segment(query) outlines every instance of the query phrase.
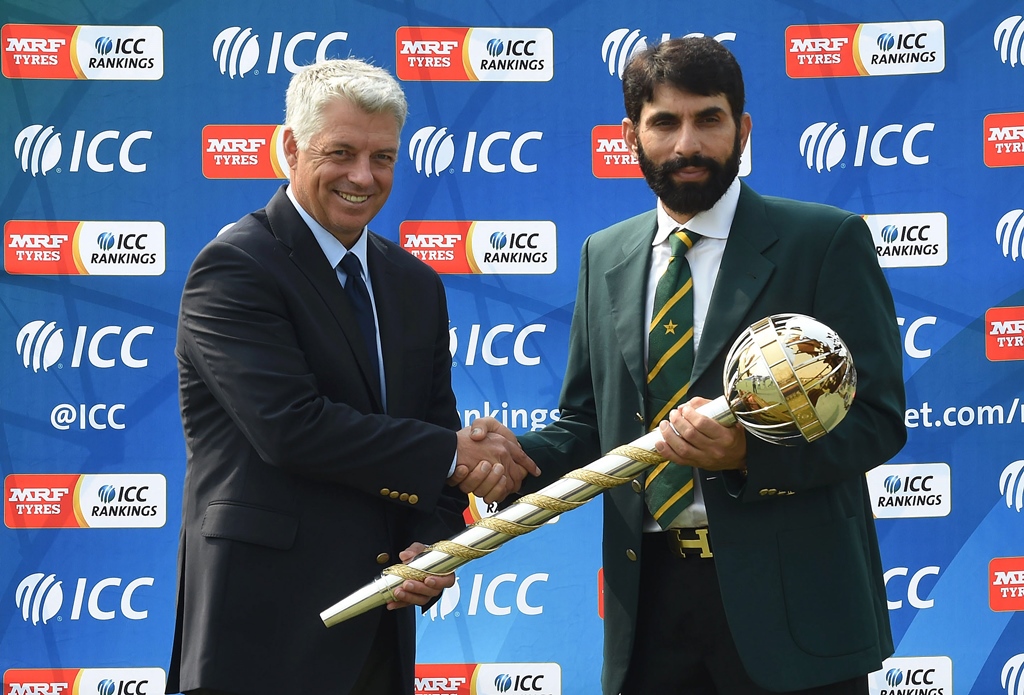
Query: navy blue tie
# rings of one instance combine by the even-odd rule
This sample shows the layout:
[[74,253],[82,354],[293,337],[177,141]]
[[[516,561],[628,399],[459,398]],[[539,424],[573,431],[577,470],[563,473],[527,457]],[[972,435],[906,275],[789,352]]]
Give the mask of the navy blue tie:
[[380,383],[375,319],[371,299],[365,283],[362,277],[362,266],[357,256],[353,253],[347,253],[341,260],[339,264],[347,275],[345,290],[352,304],[370,359],[373,377],[371,381],[375,393],[379,395]]

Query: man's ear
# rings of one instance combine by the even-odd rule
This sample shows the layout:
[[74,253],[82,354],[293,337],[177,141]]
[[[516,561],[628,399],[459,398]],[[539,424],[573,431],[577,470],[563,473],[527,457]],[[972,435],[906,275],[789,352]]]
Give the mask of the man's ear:
[[297,160],[298,146],[291,127],[286,126],[283,130],[283,147],[285,155],[289,168],[294,170],[297,165]]
[[622,121],[622,131],[623,139],[631,152],[635,155],[637,155],[637,133],[633,123],[630,119],[624,118]]
[[740,150],[741,152],[745,150],[752,127],[752,121],[749,113],[745,112],[741,117],[740,126]]

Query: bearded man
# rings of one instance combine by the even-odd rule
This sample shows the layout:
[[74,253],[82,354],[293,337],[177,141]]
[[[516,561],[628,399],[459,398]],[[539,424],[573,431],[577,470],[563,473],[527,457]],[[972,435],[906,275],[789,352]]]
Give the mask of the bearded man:
[[[773,691],[826,695],[867,694],[867,678],[893,651],[879,551],[864,474],[896,454],[905,442],[902,355],[892,297],[878,264],[870,232],[860,216],[831,207],[759,195],[737,178],[740,157],[751,130],[740,69],[730,51],[709,37],[670,40],[635,55],[624,72],[624,136],[658,199],[656,208],[591,235],[584,244],[558,422],[520,437],[520,444],[547,474],[523,487],[533,489],[657,428],[664,438],[657,451],[670,462],[604,494],[605,657],[602,680],[605,695],[687,694],[760,695]],[[843,338],[856,361],[857,396],[844,421],[824,439],[791,447],[773,446],[699,414],[696,408],[721,394],[725,354],[738,335],[757,320],[776,313],[806,313],[831,327]]]

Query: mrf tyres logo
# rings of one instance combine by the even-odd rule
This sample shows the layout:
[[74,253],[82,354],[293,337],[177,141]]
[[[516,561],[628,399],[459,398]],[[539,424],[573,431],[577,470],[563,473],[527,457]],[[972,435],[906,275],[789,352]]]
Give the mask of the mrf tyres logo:
[[396,30],[396,74],[400,80],[527,82],[549,82],[553,76],[553,32],[546,28],[483,28],[413,27],[405,26]]
[[50,275],[154,276],[164,273],[166,260],[165,245],[165,228],[161,222],[132,221],[35,221],[13,220],[4,225],[4,268],[9,274]]
[[530,131],[514,136],[511,131],[496,131],[481,137],[477,131],[470,131],[464,138],[448,131],[447,126],[438,127],[430,125],[422,127],[414,133],[409,142],[408,154],[417,172],[429,177],[438,176],[443,172],[455,173],[455,168],[449,168],[456,160],[456,154],[461,153],[460,172],[469,173],[477,169],[489,174],[503,174],[509,166],[513,171],[524,174],[535,173],[538,168],[535,158],[536,152],[524,153],[528,143],[542,140],[544,134],[540,131]]
[[340,44],[348,39],[348,33],[341,31],[332,32],[320,37],[315,31],[302,31],[286,38],[283,32],[275,31],[263,38],[251,27],[231,26],[220,31],[214,39],[212,49],[213,60],[217,63],[220,73],[231,78],[243,78],[247,75],[276,74],[282,65],[284,70],[294,74],[304,66],[313,63],[318,63],[330,58],[343,58],[348,51],[345,46]]
[[[1024,112],[988,114],[984,120],[984,161],[987,166],[994,167],[1024,166]],[[1024,25],[1021,32],[1024,33]]]
[[884,23],[825,25],[796,25],[787,27],[785,38],[787,75],[792,78],[849,77],[938,73],[945,68],[944,25],[939,20]]
[[[853,166],[860,167],[865,164],[866,157],[876,165],[886,167],[904,163],[916,166],[927,165],[931,156],[923,151],[925,146],[915,142],[921,133],[934,131],[935,123],[926,122],[914,125],[905,130],[904,124],[888,124],[872,132],[868,125],[859,126],[854,146]],[[820,173],[838,167],[844,170],[848,164],[844,160],[848,147],[845,128],[840,127],[839,123],[818,122],[806,127],[799,139],[799,151],[806,161],[807,168]]]
[[0,32],[2,47],[2,72],[7,78],[112,80],[159,80],[163,75],[163,33],[159,26],[97,26],[5,24]]
[[202,138],[203,146],[202,160],[204,176],[209,179],[278,179],[287,178],[288,167],[283,146],[283,125],[208,125],[203,128]]
[[989,601],[990,609],[994,611],[1024,611],[1024,557],[993,558],[989,564]]
[[[79,326],[76,331],[71,353],[70,368],[80,368],[84,362],[98,368],[112,368],[119,365],[134,369],[140,369],[148,366],[148,358],[136,356],[135,340],[144,335],[153,335],[154,326],[138,326],[124,332],[121,326],[108,325],[94,330],[86,326]],[[24,367],[36,373],[49,370],[55,366],[60,369],[64,368],[64,364],[60,362],[65,352],[64,329],[58,327],[54,321],[36,320],[23,325],[16,338],[16,348]]]
[[423,221],[407,220],[400,224],[400,242],[402,247],[440,273],[447,274],[551,274],[557,269],[555,224],[549,221]]
[[986,357],[991,361],[1007,361],[1024,360],[1024,307],[994,307],[987,310],[985,317],[986,334],[985,343]]
[[931,267],[944,265],[948,259],[947,226],[947,218],[943,212],[929,213],[864,215],[863,217],[872,234],[880,266],[884,268],[903,267]]
[[62,139],[63,135],[51,125],[32,124],[23,128],[15,138],[13,152],[23,172],[36,176],[67,171],[74,173],[83,170],[83,156],[86,169],[98,173],[121,171],[128,173],[144,173],[148,167],[141,154],[132,150],[139,141],[151,140],[153,133],[147,129],[124,134],[117,130],[105,130],[90,136],[84,129],[75,131],[69,158],[64,159],[65,149]]

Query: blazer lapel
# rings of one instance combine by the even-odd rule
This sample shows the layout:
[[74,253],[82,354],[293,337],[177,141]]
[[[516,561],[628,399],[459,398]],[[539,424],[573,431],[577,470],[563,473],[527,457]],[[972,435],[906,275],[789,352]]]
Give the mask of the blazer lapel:
[[757,296],[761,293],[776,266],[762,253],[777,240],[777,236],[766,215],[762,198],[741,181],[741,193],[708,311],[708,317],[695,358],[691,382],[698,380],[720,353],[729,347],[734,335],[748,326],[741,325]]
[[[393,339],[402,334],[403,326],[407,325],[402,317],[407,303],[403,302],[401,290],[403,284],[399,272],[389,257],[387,247],[367,229],[369,235],[367,245],[368,271],[372,280],[374,299],[377,310],[378,331],[380,336],[381,355],[385,368],[385,393],[398,394],[403,385],[397,382],[399,377],[397,366],[401,364],[403,358],[401,341]],[[389,399],[389,406],[397,402],[393,399]],[[389,371],[388,365],[393,366]]]
[[290,258],[299,270],[304,274],[338,323],[353,354],[377,410],[382,410],[378,388],[374,388],[372,384],[379,382],[378,365],[371,365],[369,356],[361,337],[359,325],[347,296],[339,281],[336,270],[330,266],[318,242],[288,198],[283,185],[266,206],[267,215],[273,234],[291,250]]
[[[627,368],[637,387],[639,393],[643,394],[646,390],[646,376],[644,366],[644,348],[647,337],[643,307],[646,290],[649,261],[651,253],[651,244],[656,231],[657,221],[656,211],[652,211],[638,218],[632,233],[624,234],[621,247],[624,258],[605,273],[611,307],[610,312],[620,348]],[[640,306],[636,305],[639,296]]]

